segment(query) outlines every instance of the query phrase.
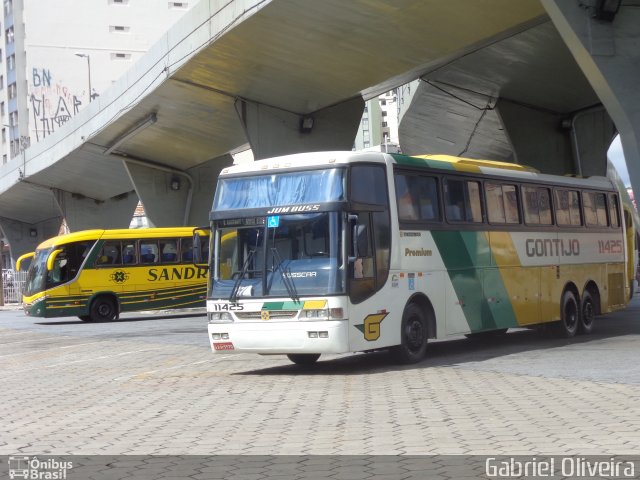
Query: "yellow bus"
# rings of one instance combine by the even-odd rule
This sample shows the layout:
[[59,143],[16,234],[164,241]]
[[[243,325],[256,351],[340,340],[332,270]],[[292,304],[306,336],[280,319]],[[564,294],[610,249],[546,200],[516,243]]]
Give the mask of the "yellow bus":
[[591,333],[596,316],[624,308],[632,296],[637,258],[633,207],[614,181],[604,177],[576,178],[543,174],[521,165],[446,156],[407,156],[382,153],[316,152],[262,160],[222,170],[210,218],[212,235],[208,300],[209,334],[213,353],[247,352],[288,355],[294,363],[314,363],[321,354],[391,349],[402,363],[418,362],[425,356],[428,339],[462,335],[501,334],[512,328],[554,324],[562,337]]
[[[124,229],[106,230],[87,230],[54,237],[40,244],[35,251],[18,258],[17,269],[26,258],[32,258],[28,271],[23,294],[23,306],[27,315],[39,317],[77,316],[84,321],[107,321],[117,319],[120,312],[162,309],[204,307],[206,294],[207,266],[193,264],[193,227],[174,228]],[[201,250],[208,250],[208,240],[206,234],[202,236]]]

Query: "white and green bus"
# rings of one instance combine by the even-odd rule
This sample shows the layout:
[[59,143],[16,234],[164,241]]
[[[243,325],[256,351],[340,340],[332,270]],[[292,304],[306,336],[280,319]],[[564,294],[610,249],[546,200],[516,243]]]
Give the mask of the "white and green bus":
[[222,170],[211,214],[210,279],[207,296],[208,332],[214,353],[251,352],[262,354],[286,354],[295,363],[313,363],[323,354],[390,349],[401,362],[419,362],[425,355],[428,339],[467,334],[504,333],[508,329],[553,323],[559,334],[566,337],[593,331],[595,316],[624,308],[631,298],[637,258],[631,206],[626,205],[614,183],[605,177],[578,178],[546,175],[518,165],[445,156],[414,157],[382,153],[318,152],[267,159]]

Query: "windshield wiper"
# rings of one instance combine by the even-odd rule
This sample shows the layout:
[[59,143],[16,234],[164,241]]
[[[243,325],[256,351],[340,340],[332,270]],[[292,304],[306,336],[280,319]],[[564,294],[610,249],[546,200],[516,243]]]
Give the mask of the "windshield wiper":
[[286,270],[282,268],[283,262],[276,247],[272,247],[271,252],[274,259],[276,260],[277,264],[273,269],[273,274],[279,269],[281,272],[282,279],[290,298],[295,301],[298,301],[299,298],[292,279],[288,267]]
[[250,250],[244,263],[243,267],[238,276],[234,284],[229,297],[229,302],[237,302],[237,294],[239,290],[240,285],[246,274],[251,260],[255,254],[255,250]]

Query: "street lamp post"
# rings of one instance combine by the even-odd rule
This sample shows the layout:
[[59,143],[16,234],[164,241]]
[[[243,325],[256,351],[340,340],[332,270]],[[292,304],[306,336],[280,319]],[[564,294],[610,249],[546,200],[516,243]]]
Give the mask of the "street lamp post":
[[88,73],[89,94],[89,102],[93,101],[92,100],[91,78],[90,55],[89,54],[79,53],[75,53],[76,56],[87,59]]

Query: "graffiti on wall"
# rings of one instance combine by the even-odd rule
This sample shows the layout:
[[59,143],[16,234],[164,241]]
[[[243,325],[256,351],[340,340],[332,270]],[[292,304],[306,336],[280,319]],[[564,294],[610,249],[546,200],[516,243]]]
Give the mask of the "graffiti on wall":
[[67,86],[53,78],[50,69],[44,68],[33,68],[31,78],[30,106],[33,117],[36,140],[39,141],[45,138],[67,122],[78,113],[82,102]]

